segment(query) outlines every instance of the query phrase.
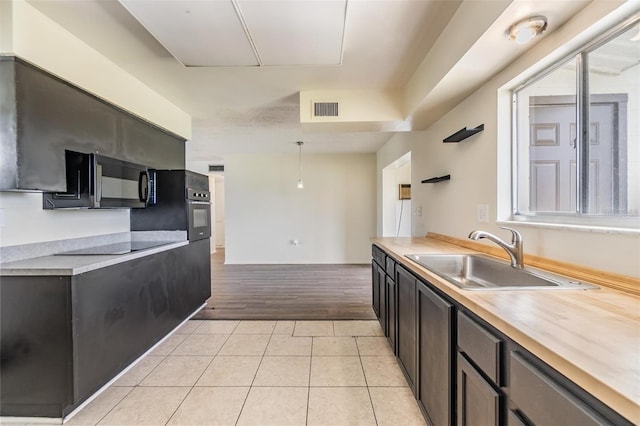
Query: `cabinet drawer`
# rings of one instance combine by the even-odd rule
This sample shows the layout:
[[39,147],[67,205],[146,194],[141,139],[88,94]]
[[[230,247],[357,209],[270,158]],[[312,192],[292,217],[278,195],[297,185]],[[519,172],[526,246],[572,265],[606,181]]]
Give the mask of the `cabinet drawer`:
[[372,257],[376,263],[378,263],[381,267],[385,267],[385,260],[386,256],[384,252],[381,249],[374,245],[372,245]]
[[564,388],[559,385],[538,368],[525,359],[518,352],[510,352],[510,398],[520,411],[535,424],[580,425],[580,426],[609,424],[584,403]]
[[386,274],[392,278],[394,281],[395,279],[395,272],[396,264],[394,260],[390,256],[386,256],[386,265],[385,270]]
[[482,371],[487,376],[496,384],[502,386],[501,379],[500,369],[501,361],[501,349],[502,341],[465,314],[458,312],[458,347],[460,352],[466,354]]

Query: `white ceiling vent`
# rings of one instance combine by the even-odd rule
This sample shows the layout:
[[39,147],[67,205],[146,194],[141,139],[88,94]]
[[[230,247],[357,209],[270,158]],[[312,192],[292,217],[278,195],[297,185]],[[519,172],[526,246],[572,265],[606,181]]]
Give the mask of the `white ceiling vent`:
[[313,117],[338,117],[339,115],[338,106],[338,102],[313,102]]

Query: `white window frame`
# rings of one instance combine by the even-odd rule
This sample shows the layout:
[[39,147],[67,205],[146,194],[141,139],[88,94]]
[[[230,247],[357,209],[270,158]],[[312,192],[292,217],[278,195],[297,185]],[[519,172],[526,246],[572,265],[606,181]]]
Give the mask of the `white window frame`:
[[[516,97],[518,91],[549,75],[571,59],[576,58],[576,101],[577,145],[582,147],[583,132],[580,130],[585,116],[585,112],[589,107],[589,101],[585,88],[589,74],[582,61],[587,55],[610,41],[631,27],[640,23],[640,15],[636,14],[595,37],[589,42],[583,44],[569,54],[565,55],[514,86],[509,90],[511,109],[510,125],[511,135],[510,141],[511,155],[511,191],[510,214],[507,220],[499,221],[498,224],[515,224],[527,226],[573,229],[580,229],[598,232],[612,232],[640,234],[640,216],[602,216],[579,213],[580,205],[585,198],[577,195],[576,204],[579,210],[574,213],[560,212],[547,213],[529,212],[518,212],[518,150],[520,149],[518,141],[518,114]],[[578,186],[576,193],[581,194],[580,179],[576,178]],[[578,176],[580,172],[580,167],[576,167]],[[580,164],[580,153],[576,161]]]

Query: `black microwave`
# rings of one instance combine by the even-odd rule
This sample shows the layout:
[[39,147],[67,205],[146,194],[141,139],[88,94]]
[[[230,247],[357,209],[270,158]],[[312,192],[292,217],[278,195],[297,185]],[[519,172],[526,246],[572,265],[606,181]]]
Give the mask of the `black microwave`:
[[92,153],[88,154],[75,152],[66,150],[65,157],[67,188],[66,192],[43,193],[43,209],[72,208],[142,208],[148,205],[151,185],[148,168],[145,166]]

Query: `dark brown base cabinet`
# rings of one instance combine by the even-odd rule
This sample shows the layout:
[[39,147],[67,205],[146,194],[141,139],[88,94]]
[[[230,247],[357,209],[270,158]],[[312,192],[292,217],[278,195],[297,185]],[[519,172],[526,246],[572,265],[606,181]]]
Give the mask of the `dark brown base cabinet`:
[[372,305],[374,312],[379,319],[380,317],[380,283],[381,279],[380,266],[374,262],[372,262]]
[[425,415],[432,425],[445,425],[452,424],[453,404],[454,373],[452,356],[454,352],[453,345],[454,306],[439,296],[422,282],[417,281],[418,335],[418,347],[419,361],[418,374],[419,378],[418,387],[418,400]]
[[209,239],[73,276],[4,276],[0,282],[1,302],[0,320],[1,340],[0,345],[1,359],[0,415],[16,417],[64,417],[161,339],[207,300],[211,295]]
[[[386,336],[392,335],[395,340],[395,320],[391,320],[389,316],[389,311],[395,312],[395,291],[394,285],[395,275],[395,263],[380,250],[373,245],[372,252],[372,303],[373,309],[380,323],[382,329]],[[394,292],[393,294],[389,295],[389,291]],[[391,345],[395,348],[395,342]]]
[[457,359],[458,364],[457,385],[457,409],[458,417],[457,422],[458,426],[469,426],[473,425],[490,426],[499,426],[500,402],[500,395],[467,360],[463,355],[458,354]]
[[395,351],[398,362],[427,422],[434,426],[448,425],[473,426],[594,425],[631,425],[633,424],[516,343],[423,279],[419,278],[377,246],[373,245],[373,281],[377,283],[377,306],[373,308],[379,316],[384,312],[385,333]]
[[500,388],[504,375],[501,370],[503,346],[502,340],[481,326],[470,317],[459,310],[457,316],[457,346],[458,350],[457,359],[457,426],[478,425],[500,425],[500,411],[502,395]]
[[397,332],[397,317],[396,294],[396,285],[395,280],[388,276],[386,278],[386,290],[385,294],[387,298],[387,321],[386,336],[395,355],[397,349],[397,344],[396,340]]
[[398,310],[397,319],[398,328],[397,333],[397,344],[398,348],[397,352],[398,360],[412,391],[415,395],[417,390],[416,386],[417,372],[418,368],[417,363],[417,331],[416,308],[416,290],[417,280],[412,274],[401,267],[397,265],[397,279],[396,283],[397,289],[397,306]]

